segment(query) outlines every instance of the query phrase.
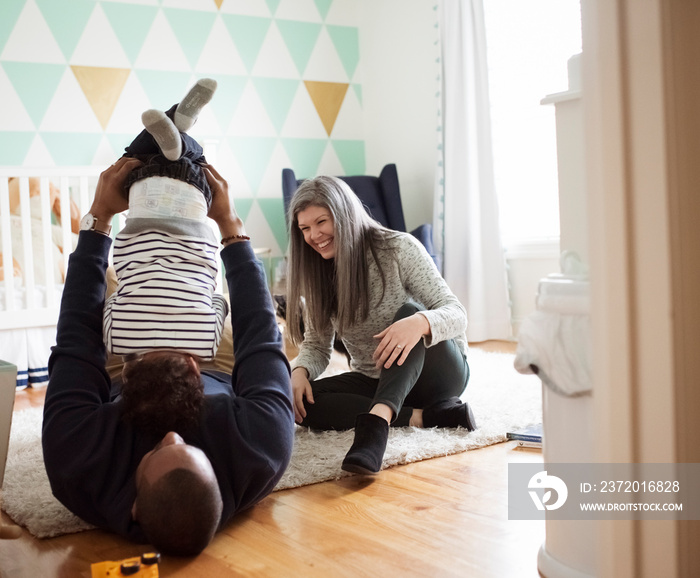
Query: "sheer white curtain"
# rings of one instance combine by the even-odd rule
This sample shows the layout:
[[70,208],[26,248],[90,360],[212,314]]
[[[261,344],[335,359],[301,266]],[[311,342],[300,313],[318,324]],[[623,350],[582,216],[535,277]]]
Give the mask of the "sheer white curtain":
[[438,7],[441,49],[441,127],[440,134],[441,168],[436,197],[436,241],[442,256],[443,274],[450,287],[467,309],[469,321],[468,340],[474,342],[495,339],[507,339],[512,335],[505,258],[500,236],[497,200],[494,179],[486,52],[486,40],[482,0],[440,0]]

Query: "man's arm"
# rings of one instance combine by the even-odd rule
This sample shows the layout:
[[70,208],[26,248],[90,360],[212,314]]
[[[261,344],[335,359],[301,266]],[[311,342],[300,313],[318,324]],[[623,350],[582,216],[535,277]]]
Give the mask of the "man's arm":
[[68,272],[63,292],[57,329],[56,342],[49,360],[49,385],[47,389],[45,411],[50,407],[54,397],[58,394],[58,384],[68,382],[75,385],[84,384],[104,401],[108,395],[108,379],[104,373],[106,355],[102,335],[103,309],[106,286],[105,276],[111,239],[102,234],[92,231],[81,231],[75,252],[70,255]]
[[[89,446],[99,440],[80,439],[81,425],[96,408],[110,399],[110,381],[105,369],[106,356],[102,333],[104,299],[106,287],[105,275],[111,239],[96,231],[81,231],[76,249],[70,257],[57,328],[56,343],[49,360],[49,378],[44,407],[43,441],[45,461],[50,480],[71,471],[71,459],[77,466],[80,453],[89,452]],[[125,176],[139,161],[121,159],[100,175],[91,211],[100,219],[110,220],[127,203],[119,191]]]
[[221,256],[224,264],[229,292],[235,363],[232,378],[232,386],[236,395],[234,409],[237,429],[247,442],[247,448],[236,448],[244,454],[254,454],[264,467],[249,479],[245,487],[238,486],[237,510],[247,507],[266,495],[271,491],[288,465],[292,450],[294,431],[294,417],[291,398],[290,372],[263,267],[257,258],[245,233],[244,225],[231,206],[226,182],[208,165],[204,170],[214,194],[209,214],[218,224],[224,244]]
[[[271,492],[285,471],[291,458],[294,436],[294,416],[291,391],[290,369],[283,347],[282,336],[277,323],[262,263],[256,257],[249,241],[226,246],[221,254],[225,266],[231,304],[231,317],[235,363],[231,381],[235,395],[233,410],[237,433],[244,442],[244,446],[232,449],[237,456],[246,456],[250,467],[247,472],[248,480],[234,484],[236,512],[254,504]],[[241,461],[233,460],[231,476],[241,476]]]

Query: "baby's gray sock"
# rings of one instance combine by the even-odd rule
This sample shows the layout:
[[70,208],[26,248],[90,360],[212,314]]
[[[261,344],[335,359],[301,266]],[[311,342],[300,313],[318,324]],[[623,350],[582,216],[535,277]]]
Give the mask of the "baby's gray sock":
[[180,157],[182,153],[182,142],[180,134],[174,123],[164,112],[153,109],[145,111],[142,115],[142,121],[147,131],[153,136],[160,148],[162,153],[168,160],[177,161]]
[[182,132],[187,132],[194,124],[203,107],[211,100],[217,87],[216,79],[205,78],[197,81],[184,98],[179,104],[174,114],[174,123],[178,130]]

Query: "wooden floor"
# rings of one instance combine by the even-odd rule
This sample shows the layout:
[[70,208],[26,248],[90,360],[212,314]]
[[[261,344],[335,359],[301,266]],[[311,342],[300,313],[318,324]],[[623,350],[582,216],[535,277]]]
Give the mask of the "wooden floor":
[[[512,462],[542,462],[541,452],[517,449],[512,441],[476,450],[391,468],[372,478],[357,476],[274,493],[229,525],[197,559],[165,558],[160,565],[160,576],[198,578],[234,576],[287,577],[383,576],[537,578],[537,551],[544,538],[544,522],[507,520],[507,463]],[[36,540],[25,531],[19,540],[0,542],[0,578],[91,577],[90,564],[104,560],[114,560],[141,554],[145,549],[105,532],[96,530],[45,540]],[[43,404],[42,390],[28,390],[17,394],[15,411]],[[511,344],[487,343],[480,346],[487,350],[512,351]]]

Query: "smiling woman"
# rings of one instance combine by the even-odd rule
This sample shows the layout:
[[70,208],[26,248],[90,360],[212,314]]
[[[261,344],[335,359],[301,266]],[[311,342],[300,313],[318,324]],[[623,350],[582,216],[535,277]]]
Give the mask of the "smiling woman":
[[[354,443],[342,463],[343,470],[372,475],[381,469],[390,425],[424,427],[464,427],[471,431],[477,427],[469,405],[460,400],[470,375],[466,357],[466,312],[438,272],[434,262],[421,243],[412,235],[387,229],[371,218],[349,186],[341,179],[323,176],[303,182],[289,204],[290,254],[287,319],[291,340],[302,347],[293,363],[292,384],[296,422],[318,430],[355,429]],[[349,353],[351,371],[320,379],[329,364],[332,343],[340,338]],[[305,334],[300,328],[303,309]]]

